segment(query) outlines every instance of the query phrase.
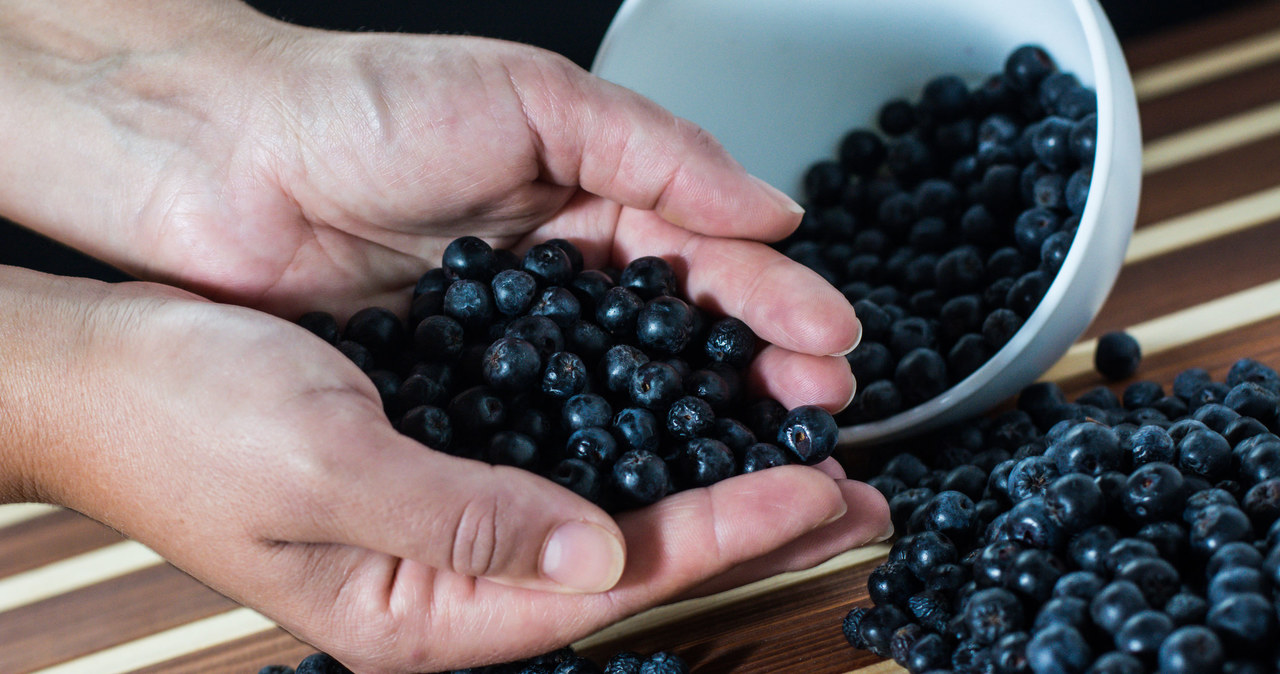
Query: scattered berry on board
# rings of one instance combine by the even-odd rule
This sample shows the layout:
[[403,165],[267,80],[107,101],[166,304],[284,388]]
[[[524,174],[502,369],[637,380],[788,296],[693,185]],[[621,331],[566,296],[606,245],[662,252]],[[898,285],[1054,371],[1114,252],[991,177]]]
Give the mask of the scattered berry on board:
[[[1200,368],[1178,374],[1170,392],[1155,381],[1132,381],[1119,396],[1100,386],[1069,402],[1055,383],[1036,383],[1019,394],[1016,409],[971,421],[887,450],[890,456],[870,483],[885,493],[899,534],[885,563],[870,573],[867,592],[875,605],[850,609],[841,627],[851,645],[895,660],[913,674],[929,671],[1071,674],[1125,672],[1280,672],[1280,632],[1275,601],[1280,581],[1280,375],[1263,363],[1241,358],[1218,383]],[[1137,351],[1122,344],[1126,378],[1137,370]],[[1114,379],[1108,361],[1099,358],[1099,373]]]
[[796,233],[776,245],[784,254],[816,271],[842,291],[855,306],[864,329],[863,341],[848,357],[859,386],[853,404],[837,418],[842,425],[880,420],[929,400],[974,372],[1008,342],[1040,303],[1068,253],[1088,194],[1096,133],[1095,93],[1058,67],[1042,48],[1028,45],[1010,54],[1003,70],[972,87],[955,75],[941,75],[926,82],[918,100],[897,99],[883,105],[878,116],[879,130],[853,128],[837,145],[836,157],[811,164],[803,178],[807,212]]

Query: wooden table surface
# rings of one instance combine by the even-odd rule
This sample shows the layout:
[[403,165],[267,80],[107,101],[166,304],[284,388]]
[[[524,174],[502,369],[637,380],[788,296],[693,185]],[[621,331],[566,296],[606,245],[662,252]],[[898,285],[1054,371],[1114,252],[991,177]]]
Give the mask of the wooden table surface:
[[[1205,367],[1220,380],[1233,361],[1246,355],[1280,367],[1280,2],[1266,1],[1127,43],[1125,49],[1138,93],[1145,146],[1143,191],[1138,224],[1125,266],[1107,303],[1083,339],[1125,328],[1141,341],[1146,356],[1137,377],[1169,385],[1177,372],[1191,366]],[[0,674],[35,672],[186,672],[252,674],[267,663],[295,664],[312,650],[250,610],[239,607],[163,562],[151,551],[74,512],[25,504],[0,506]],[[805,672],[816,673],[903,671],[844,644],[839,621],[851,605],[869,605],[864,580],[887,550],[879,546],[851,552],[809,572],[770,579],[720,596],[666,607],[631,619],[579,644],[588,655],[600,656],[624,647],[641,651],[668,649],[680,653],[701,673]],[[1105,382],[1091,371],[1091,343],[1078,343],[1046,377],[1059,381],[1070,396]]]

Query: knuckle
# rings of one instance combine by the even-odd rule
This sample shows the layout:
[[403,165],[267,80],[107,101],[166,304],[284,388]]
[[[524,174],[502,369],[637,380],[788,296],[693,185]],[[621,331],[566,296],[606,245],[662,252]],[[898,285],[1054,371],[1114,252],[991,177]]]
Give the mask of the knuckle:
[[454,572],[475,577],[487,576],[502,570],[507,560],[499,530],[501,506],[499,497],[491,493],[471,498],[461,509],[455,526],[451,554],[451,567]]

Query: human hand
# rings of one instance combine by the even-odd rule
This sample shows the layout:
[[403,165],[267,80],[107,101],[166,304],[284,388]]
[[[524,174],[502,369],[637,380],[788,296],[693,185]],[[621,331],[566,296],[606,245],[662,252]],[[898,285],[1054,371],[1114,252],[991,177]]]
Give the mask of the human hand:
[[[550,650],[651,605],[682,595],[811,564],[884,533],[885,503],[871,488],[798,465],[776,468],[671,496],[652,506],[612,518],[563,488],[523,470],[485,465],[430,450],[393,431],[368,378],[335,350],[294,325],[252,310],[207,302],[163,286],[65,281],[0,267],[0,326],[10,327],[14,310],[40,309],[26,341],[14,330],[4,334],[21,365],[0,386],[6,399],[74,397],[77,404],[49,404],[32,416],[27,432],[10,432],[6,449],[22,448],[19,498],[37,497],[77,509],[143,542],[217,590],[258,609],[300,637],[362,671],[434,671]],[[559,567],[547,568],[555,532],[566,523],[581,545],[565,544]]]

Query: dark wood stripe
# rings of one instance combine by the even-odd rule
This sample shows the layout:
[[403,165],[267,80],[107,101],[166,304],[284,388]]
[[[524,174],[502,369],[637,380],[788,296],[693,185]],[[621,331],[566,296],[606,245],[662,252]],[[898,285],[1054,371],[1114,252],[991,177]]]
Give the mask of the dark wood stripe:
[[1273,0],[1263,0],[1255,3],[1246,5],[1178,27],[1126,42],[1124,50],[1130,70],[1136,72],[1148,67],[1187,56],[1275,29],[1280,26],[1280,3]]
[[842,672],[875,663],[877,659],[866,652],[855,651],[844,641],[840,628],[843,617],[853,605],[871,606],[865,590],[866,578],[875,565],[867,565],[846,573],[835,574],[803,583],[778,593],[711,610],[691,621],[666,626],[635,635],[621,643],[602,644],[585,653],[600,662],[617,650],[629,649],[644,653],[665,649],[680,654],[700,674],[736,673],[741,674],[796,672]]
[[1137,224],[1139,228],[1194,211],[1246,196],[1276,186],[1280,181],[1280,134],[1256,142],[1145,176],[1140,204]]
[[1255,109],[1280,100],[1280,59],[1268,63],[1147,101],[1141,102],[1139,108],[1143,137],[1147,142]]
[[52,562],[125,540],[120,534],[97,522],[72,511],[62,510],[44,515],[0,529],[0,578],[36,568]]
[[1118,277],[1110,298],[1086,332],[1085,337],[1091,338],[1108,331],[1120,329],[1280,278],[1280,218],[1266,224],[1214,239],[1193,247],[1126,266]]
[[3,615],[0,626],[0,672],[24,672],[48,666],[232,609],[238,606],[168,564],[162,564],[16,609]]

